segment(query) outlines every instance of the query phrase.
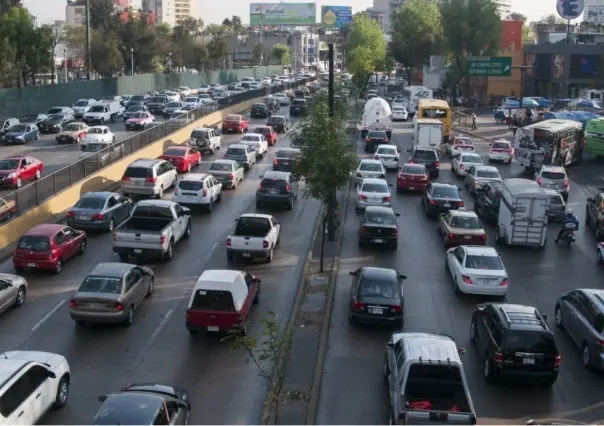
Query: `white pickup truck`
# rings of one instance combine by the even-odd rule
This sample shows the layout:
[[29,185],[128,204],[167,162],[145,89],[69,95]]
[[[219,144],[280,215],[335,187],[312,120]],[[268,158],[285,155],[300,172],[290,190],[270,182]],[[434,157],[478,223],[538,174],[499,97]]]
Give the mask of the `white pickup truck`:
[[264,214],[244,214],[236,220],[236,225],[233,231],[228,237],[226,241],[227,257],[227,261],[242,260],[262,259],[268,262],[272,262],[274,249],[280,243],[280,237],[281,225],[273,216]]
[[173,256],[173,248],[176,243],[191,236],[191,214],[189,209],[171,201],[163,200],[143,200],[136,204],[130,217],[114,231],[113,242],[113,252],[118,254],[121,261],[127,262],[130,256],[141,258],[159,258],[163,260],[170,260]]

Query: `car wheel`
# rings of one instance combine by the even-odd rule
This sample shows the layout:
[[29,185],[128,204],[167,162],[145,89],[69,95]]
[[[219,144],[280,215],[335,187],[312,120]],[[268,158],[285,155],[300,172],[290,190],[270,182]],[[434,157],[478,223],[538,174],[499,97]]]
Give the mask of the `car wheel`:
[[591,352],[587,343],[583,343],[582,348],[582,362],[585,368],[591,368]]
[[164,254],[164,260],[171,260],[173,257],[173,245],[172,241],[170,241],[167,248],[166,252]]
[[206,208],[206,213],[211,214],[213,209],[213,201],[211,198],[210,201],[207,205]]
[[147,294],[148,297],[152,296],[154,289],[154,277],[151,277],[151,279]]
[[15,184],[16,189],[17,188],[21,188],[22,186],[22,181],[20,177],[17,177]]
[[274,250],[271,248],[268,253],[267,260],[266,258],[267,263],[271,263],[273,259],[274,254]]
[[132,325],[133,324],[134,314],[134,307],[132,306],[131,305],[128,309],[127,315],[124,321],[124,325],[128,327]]
[[18,307],[22,306],[24,304],[26,297],[26,291],[25,286],[20,286],[17,292],[17,294],[15,300],[15,306]]
[[69,394],[69,377],[66,373],[60,380],[57,387],[57,391],[54,404],[54,409],[58,409],[62,408],[66,404]]
[[35,174],[35,179],[38,180],[41,178],[41,174],[40,170],[37,170]]
[[355,324],[355,320],[352,314],[353,313],[349,311],[348,322],[350,324]]
[[485,358],[483,369],[483,374],[484,378],[488,383],[492,383],[494,380],[494,373],[492,363],[489,355],[487,354]]
[[78,251],[78,255],[82,255],[85,254],[87,246],[87,240],[85,239],[83,239],[81,243]]
[[62,264],[62,260],[60,259],[58,259],[55,265],[54,272],[55,274],[59,274],[62,270],[63,266]]
[[100,121],[100,125],[104,125],[105,121],[104,118],[101,118]]
[[564,328],[563,323],[562,313],[560,305],[556,305],[555,310],[555,325],[560,328]]
[[288,210],[290,211],[293,210],[294,206],[294,200],[292,197],[292,200],[291,198],[287,207],[287,211]]
[[158,193],[156,197],[157,199],[161,199],[163,198],[163,194],[164,190],[163,191],[163,186],[160,186],[159,189]]
[[185,232],[184,237],[186,239],[190,238],[192,233],[192,226],[190,218],[189,221],[187,223],[187,228]]
[[599,249],[597,249],[597,260],[600,264],[601,263],[604,261],[601,250]]
[[474,318],[473,317],[471,322],[470,329],[470,340],[475,346],[476,342],[477,333],[476,329],[477,329],[476,323]]

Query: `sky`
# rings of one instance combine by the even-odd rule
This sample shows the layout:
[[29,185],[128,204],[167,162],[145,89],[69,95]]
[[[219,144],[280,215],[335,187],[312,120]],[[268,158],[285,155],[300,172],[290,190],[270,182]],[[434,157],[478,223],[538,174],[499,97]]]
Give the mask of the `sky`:
[[[206,24],[211,23],[221,23],[223,19],[231,16],[236,10],[244,23],[249,23],[249,8],[250,0],[193,0],[196,1],[201,1],[201,17]],[[37,16],[39,23],[47,23],[57,20],[65,20],[65,11],[64,7],[54,7],[49,5],[49,3],[62,4],[66,4],[65,0],[30,0],[23,0],[23,4],[27,7],[32,15]],[[535,21],[546,15],[555,13],[555,0],[511,0],[512,10],[523,14],[528,17],[528,21]],[[373,4],[372,0],[317,0],[317,9],[325,5],[342,5],[351,6],[354,13],[364,10]],[[292,3],[296,1],[286,0],[285,3]],[[241,12],[246,10],[246,14]],[[307,2],[303,0],[299,2]]]

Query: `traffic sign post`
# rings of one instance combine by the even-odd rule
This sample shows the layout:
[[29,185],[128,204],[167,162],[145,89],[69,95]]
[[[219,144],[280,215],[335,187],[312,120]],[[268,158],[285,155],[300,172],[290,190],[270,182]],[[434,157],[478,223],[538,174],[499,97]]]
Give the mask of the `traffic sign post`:
[[511,76],[512,66],[512,57],[468,57],[466,60],[466,65],[468,76],[482,76],[505,77]]

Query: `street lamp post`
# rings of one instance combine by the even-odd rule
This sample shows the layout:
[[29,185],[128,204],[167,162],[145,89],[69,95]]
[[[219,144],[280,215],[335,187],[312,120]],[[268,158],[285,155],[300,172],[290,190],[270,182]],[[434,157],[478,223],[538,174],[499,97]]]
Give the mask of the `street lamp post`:
[[85,39],[86,47],[85,51],[86,61],[86,72],[87,80],[91,80],[91,53],[90,20],[90,1],[86,0],[85,5]]
[[68,74],[67,55],[67,48],[68,47],[64,46],[64,67],[65,79],[65,83],[69,82],[68,81]]
[[134,75],[134,49],[132,48],[130,48],[131,58],[131,75]]

